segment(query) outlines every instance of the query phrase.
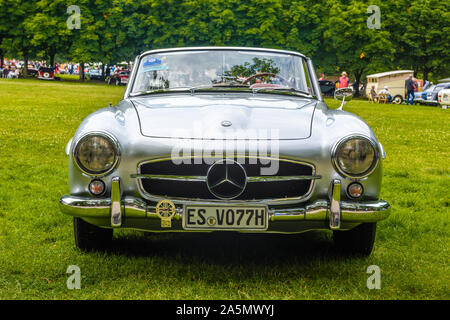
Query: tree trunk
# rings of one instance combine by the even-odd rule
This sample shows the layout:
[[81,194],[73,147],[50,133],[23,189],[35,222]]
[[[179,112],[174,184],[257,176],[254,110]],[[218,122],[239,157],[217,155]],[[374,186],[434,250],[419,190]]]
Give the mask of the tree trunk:
[[362,71],[356,71],[355,74],[355,90],[354,97],[359,97],[360,95],[359,89],[360,81],[362,73]]
[[102,71],[101,76],[102,74],[102,80],[104,80],[105,76],[105,66],[103,62],[102,65]]
[[49,55],[50,61],[50,67],[52,67],[53,69],[54,65],[54,61],[55,55],[54,53],[50,53],[50,57]]
[[80,81],[84,81],[85,80],[84,67],[84,62],[80,62],[79,69],[79,71]]
[[26,56],[25,55],[24,60],[23,76],[25,79],[28,75],[28,57]]
[[4,64],[4,55],[2,50],[0,50],[0,68],[4,69],[3,68]]
[[428,80],[428,76],[430,71],[430,69],[426,67],[424,67],[423,72],[423,80]]

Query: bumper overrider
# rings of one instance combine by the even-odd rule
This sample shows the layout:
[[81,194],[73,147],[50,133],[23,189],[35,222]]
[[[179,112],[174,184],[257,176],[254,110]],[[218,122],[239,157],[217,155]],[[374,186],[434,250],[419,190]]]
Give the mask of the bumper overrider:
[[[339,180],[335,180],[331,183],[329,199],[319,200],[300,204],[295,207],[284,208],[274,207],[268,207],[268,228],[262,232],[275,233],[298,233],[310,230],[319,229],[348,230],[362,223],[376,222],[388,218],[390,211],[390,204],[384,200],[360,202],[356,201],[341,201],[341,184]],[[176,207],[169,229],[162,227],[161,216],[157,214],[157,209],[155,205],[150,205],[139,198],[129,196],[121,197],[120,179],[117,177],[112,179],[111,198],[95,198],[64,195],[60,200],[60,208],[63,213],[76,217],[82,218],[88,222],[105,228],[118,227],[158,232],[158,231],[175,232],[179,231],[188,232],[193,232],[182,228],[183,207]],[[237,230],[241,232],[250,232],[243,230]]]

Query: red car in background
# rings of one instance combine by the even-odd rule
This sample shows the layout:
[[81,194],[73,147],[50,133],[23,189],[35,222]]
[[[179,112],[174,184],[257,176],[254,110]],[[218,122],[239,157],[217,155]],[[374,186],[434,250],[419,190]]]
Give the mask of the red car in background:
[[118,70],[112,74],[109,78],[108,80],[108,84],[113,85],[119,85],[124,84],[125,86],[128,82],[130,74],[130,70]]
[[37,74],[38,79],[51,80],[55,80],[55,73],[53,68],[49,67],[39,67],[38,72],[38,76]]

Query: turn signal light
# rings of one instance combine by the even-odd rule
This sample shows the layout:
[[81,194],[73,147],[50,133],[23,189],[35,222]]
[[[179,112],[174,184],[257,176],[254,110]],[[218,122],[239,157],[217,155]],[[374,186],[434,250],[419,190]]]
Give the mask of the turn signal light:
[[349,185],[348,189],[348,193],[350,197],[355,198],[359,198],[362,196],[363,192],[363,188],[361,184],[357,183],[353,183]]
[[89,189],[90,193],[94,195],[94,196],[98,196],[103,194],[105,190],[105,185],[103,181],[101,180],[92,180],[89,185]]

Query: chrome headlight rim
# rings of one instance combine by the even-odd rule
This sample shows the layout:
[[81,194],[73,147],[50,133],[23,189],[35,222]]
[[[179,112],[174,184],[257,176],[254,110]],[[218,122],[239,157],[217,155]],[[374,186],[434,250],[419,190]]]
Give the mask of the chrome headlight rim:
[[[91,131],[86,133],[79,137],[76,141],[72,143],[72,159],[81,172],[89,176],[94,177],[102,177],[107,175],[116,168],[119,162],[121,157],[120,150],[120,146],[118,140],[111,134],[105,131]],[[86,139],[92,136],[99,136],[108,139],[111,143],[114,149],[115,156],[114,161],[110,168],[105,171],[97,172],[89,170],[82,165],[78,160],[78,150],[77,148],[81,142]]]
[[[376,142],[368,136],[357,134],[353,134],[345,137],[337,141],[334,145],[332,149],[332,162],[335,169],[339,174],[346,178],[353,179],[362,179],[367,177],[377,168],[380,157],[380,151]],[[372,147],[374,151],[374,156],[375,158],[371,166],[365,171],[360,174],[351,174],[344,171],[339,165],[337,159],[337,150],[340,148],[338,147],[348,141],[354,139],[363,139],[369,142]]]

